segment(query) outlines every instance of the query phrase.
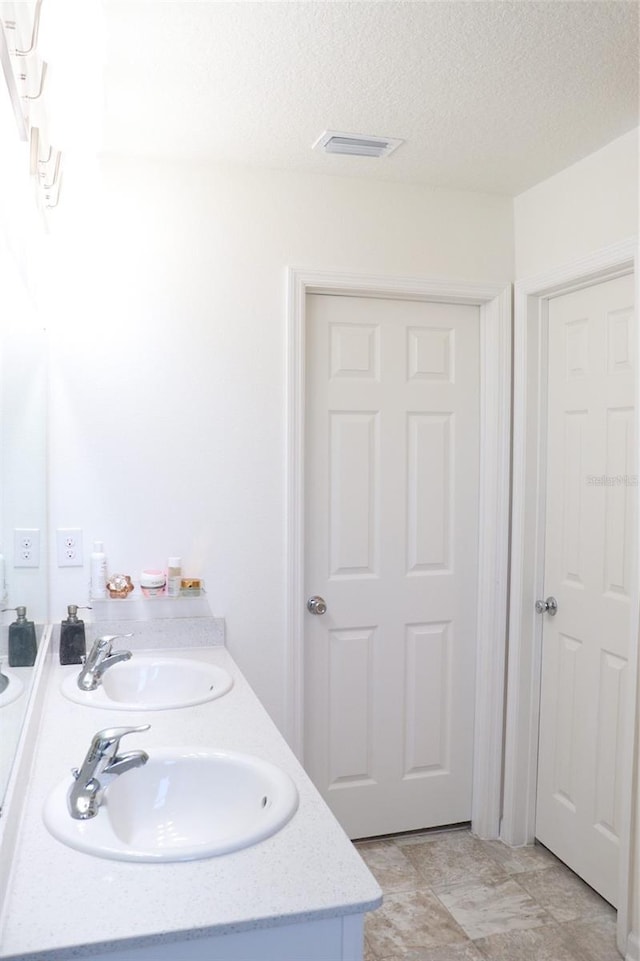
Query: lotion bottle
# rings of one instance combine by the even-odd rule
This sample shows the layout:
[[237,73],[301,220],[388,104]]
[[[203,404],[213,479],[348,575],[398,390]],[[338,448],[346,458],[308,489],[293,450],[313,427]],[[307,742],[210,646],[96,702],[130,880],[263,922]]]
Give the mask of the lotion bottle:
[[66,665],[73,664],[82,664],[86,655],[86,642],[84,621],[77,617],[78,605],[67,605],[68,617],[61,622],[59,657],[60,664]]
[[91,594],[92,599],[103,599],[107,597],[107,592],[106,588],[107,580],[107,561],[103,543],[100,541],[93,541],[93,550],[90,558]]
[[181,564],[181,558],[177,556],[173,556],[168,558],[167,585],[167,596],[172,597],[176,597],[180,596],[181,588],[182,571]]
[[26,607],[19,605],[16,609],[17,619],[9,627],[9,637],[8,641],[9,653],[8,661],[10,667],[33,666],[37,653],[37,645],[34,622],[26,619]]

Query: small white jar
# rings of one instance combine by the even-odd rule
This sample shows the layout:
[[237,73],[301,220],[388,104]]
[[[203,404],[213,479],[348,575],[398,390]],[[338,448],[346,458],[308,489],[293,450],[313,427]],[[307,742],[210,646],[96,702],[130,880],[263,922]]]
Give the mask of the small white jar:
[[164,571],[157,569],[142,569],[140,577],[140,584],[141,590],[144,596],[148,597],[161,595],[165,593],[166,581],[166,575]]

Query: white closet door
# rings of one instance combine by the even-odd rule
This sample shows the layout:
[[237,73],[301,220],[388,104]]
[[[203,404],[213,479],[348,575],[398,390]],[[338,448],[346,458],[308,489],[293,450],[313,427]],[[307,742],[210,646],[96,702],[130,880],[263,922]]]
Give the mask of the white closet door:
[[634,479],[631,475],[634,415],[633,324],[633,277],[626,276],[553,299],[549,304],[548,427],[545,568],[545,593],[558,599],[557,615],[544,614],[543,651],[536,836],[612,904],[617,901],[620,812],[620,754],[630,628],[631,553],[633,532]]

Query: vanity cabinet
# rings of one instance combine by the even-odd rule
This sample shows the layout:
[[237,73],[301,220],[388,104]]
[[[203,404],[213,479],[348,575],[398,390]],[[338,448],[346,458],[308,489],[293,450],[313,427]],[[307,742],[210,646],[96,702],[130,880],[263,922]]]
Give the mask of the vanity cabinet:
[[145,947],[119,949],[91,956],[92,961],[361,961],[363,954],[363,915],[352,915],[296,924],[257,928],[253,930],[210,937],[153,944]]

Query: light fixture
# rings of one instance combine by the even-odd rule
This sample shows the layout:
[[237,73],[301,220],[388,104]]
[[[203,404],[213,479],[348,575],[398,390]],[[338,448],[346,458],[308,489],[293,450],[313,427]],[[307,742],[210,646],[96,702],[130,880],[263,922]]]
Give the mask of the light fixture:
[[313,145],[313,149],[324,150],[325,153],[378,158],[387,156],[403,143],[402,139],[374,136],[353,134],[327,130],[318,139]]

